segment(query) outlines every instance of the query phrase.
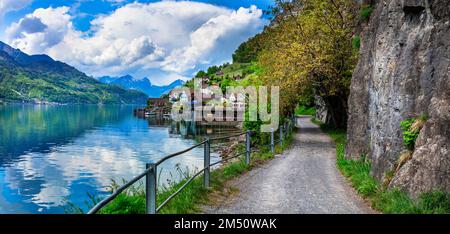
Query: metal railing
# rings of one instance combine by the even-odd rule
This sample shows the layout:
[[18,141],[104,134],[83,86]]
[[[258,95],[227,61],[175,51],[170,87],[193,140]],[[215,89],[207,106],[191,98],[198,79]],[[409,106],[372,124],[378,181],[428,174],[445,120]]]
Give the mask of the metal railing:
[[[206,187],[210,187],[210,169],[217,164],[245,155],[245,163],[250,166],[251,146],[251,131],[241,132],[241,133],[228,136],[213,138],[207,138],[203,141],[186,149],[169,155],[162,158],[155,163],[147,163],[145,171],[118,188],[110,195],[96,204],[93,208],[88,211],[88,214],[94,214],[96,213],[114,199],[125,190],[141,179],[145,177],[146,214],[155,214],[159,211],[166,205],[188,185],[197,177],[202,174],[204,175],[203,185]],[[156,205],[157,197],[157,168],[160,164],[169,159],[180,155],[190,151],[195,148],[202,146],[204,144],[204,168],[196,173],[190,178],[176,191],[158,206]],[[210,162],[210,154],[211,142],[241,136],[245,134],[245,146],[246,150],[233,156],[225,158],[212,164]],[[283,143],[283,138],[286,138],[287,134],[293,129],[290,122],[280,126],[279,140],[276,142],[274,139],[274,131],[271,132],[271,152],[274,153],[275,144],[279,142],[281,147]]]

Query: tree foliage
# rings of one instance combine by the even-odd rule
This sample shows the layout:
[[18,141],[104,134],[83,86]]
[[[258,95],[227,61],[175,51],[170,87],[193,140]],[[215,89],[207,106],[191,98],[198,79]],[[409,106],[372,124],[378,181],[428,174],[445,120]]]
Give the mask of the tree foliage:
[[98,103],[107,104],[140,104],[145,103],[147,99],[147,95],[141,92],[134,90],[127,90],[117,86],[104,84],[72,68],[67,68],[63,69],[56,67],[47,68],[43,66],[39,67],[35,66],[31,67],[20,66],[14,63],[10,63],[5,59],[0,58],[0,100],[11,102],[30,102],[41,101],[61,103],[94,104]]
[[267,84],[279,85],[281,90],[280,113],[287,114],[294,110],[299,94],[307,92],[312,88],[315,94],[323,100],[331,114],[330,124],[337,126],[345,126],[347,117],[347,100],[349,93],[349,88],[352,72],[357,58],[356,51],[352,46],[353,31],[357,12],[356,5],[353,0],[298,0],[286,2],[278,1],[277,6],[273,10],[276,14],[272,21],[272,26],[265,30],[266,35],[263,49],[258,58],[258,63],[265,69],[262,77]]
[[265,37],[265,32],[258,34],[248,40],[240,45],[237,50],[233,53],[232,58],[234,63],[249,63],[257,60],[257,58],[259,54],[263,48],[264,39]]
[[271,24],[265,28],[263,32],[251,38],[240,45],[233,55],[233,64],[227,64],[209,67],[206,72],[200,71],[196,77],[208,76],[210,84],[218,84],[224,89],[233,79],[238,72],[243,79],[236,84],[247,86],[252,85],[278,85],[280,89],[280,113],[282,118],[293,113],[296,106],[300,105],[312,107],[314,98],[321,98],[330,114],[326,123],[338,127],[345,127],[347,118],[347,102],[351,77],[357,59],[358,47],[355,41],[354,29],[359,19],[358,4],[353,0],[277,0],[275,6],[270,9]]
[[208,75],[205,71],[201,70],[200,71],[199,70],[195,76],[196,78],[200,78],[204,77]]

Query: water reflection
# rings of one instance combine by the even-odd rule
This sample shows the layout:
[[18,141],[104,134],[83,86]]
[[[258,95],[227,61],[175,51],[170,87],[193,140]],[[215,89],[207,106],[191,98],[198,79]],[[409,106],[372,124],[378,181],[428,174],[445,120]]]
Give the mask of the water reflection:
[[[209,131],[207,126],[197,127],[188,123],[174,123],[166,119],[140,119],[133,116],[133,106],[41,106],[14,105],[0,107],[0,213],[64,213],[68,201],[87,209],[84,203],[88,198],[87,193],[103,196],[107,194],[105,188],[111,184],[111,179],[128,179],[144,171],[145,163],[155,161],[168,154],[188,148],[202,138],[201,133]],[[176,179],[175,165],[180,164],[182,168],[188,167],[192,170],[203,166],[203,148],[198,148],[180,157],[174,158],[162,164],[161,183],[169,179]],[[230,131],[228,127],[213,132],[219,134]],[[218,155],[212,154],[212,161],[218,161]]]

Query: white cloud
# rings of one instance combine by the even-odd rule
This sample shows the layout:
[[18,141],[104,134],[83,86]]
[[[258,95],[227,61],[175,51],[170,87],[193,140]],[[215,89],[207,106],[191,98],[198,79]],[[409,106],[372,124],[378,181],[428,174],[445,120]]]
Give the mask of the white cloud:
[[32,1],[33,0],[0,0],[0,23],[1,23],[3,18],[6,13],[13,11],[19,10],[24,8],[28,6]]
[[127,0],[106,0],[107,2],[118,3],[122,3],[126,1]]
[[[231,53],[243,40],[258,31],[261,26],[263,25],[261,21],[262,11],[253,6],[250,9],[242,8],[229,14],[221,15],[210,19],[192,33],[190,35],[190,44],[186,47],[174,51],[164,62],[162,68],[167,71],[180,72],[195,68],[197,64],[203,60],[210,58],[215,59],[213,53],[219,47],[227,53]],[[218,61],[210,61],[214,62]]]
[[261,18],[262,12],[255,7],[233,10],[208,4],[188,1],[164,1],[150,4],[136,3],[126,4],[108,15],[99,15],[91,23],[91,29],[87,32],[82,32],[75,29],[72,23],[73,19],[70,14],[68,7],[38,9],[9,26],[6,34],[8,43],[31,54],[40,53],[46,53],[58,60],[66,62],[91,75],[106,75],[143,74],[147,71],[159,69],[167,72],[167,81],[158,83],[165,83],[175,76],[185,76],[203,64],[222,62],[229,59],[232,52],[243,41],[260,31],[266,21]]
[[[9,43],[13,46],[32,54],[39,53],[45,53],[47,49],[51,48],[60,43],[64,38],[73,28],[70,15],[67,14],[69,7],[61,7],[59,8],[36,9],[32,14],[27,15],[16,23],[12,23],[6,30],[6,34]],[[24,22],[34,22],[33,25],[41,25],[38,30],[30,30],[29,23],[27,24]]]

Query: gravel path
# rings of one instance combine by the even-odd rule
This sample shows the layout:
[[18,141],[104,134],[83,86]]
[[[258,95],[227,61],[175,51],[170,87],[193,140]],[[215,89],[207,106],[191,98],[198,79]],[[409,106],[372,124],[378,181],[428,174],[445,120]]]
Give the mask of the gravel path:
[[219,206],[210,206],[204,207],[204,213],[230,213],[234,214],[247,213],[349,213],[374,213],[346,182],[336,167],[335,162],[335,148],[330,138],[311,122],[309,117],[298,117],[296,126],[300,126],[300,130],[296,133],[294,142],[292,147],[281,155],[277,155],[274,159],[231,182],[230,186],[238,188],[239,192],[226,198]]

